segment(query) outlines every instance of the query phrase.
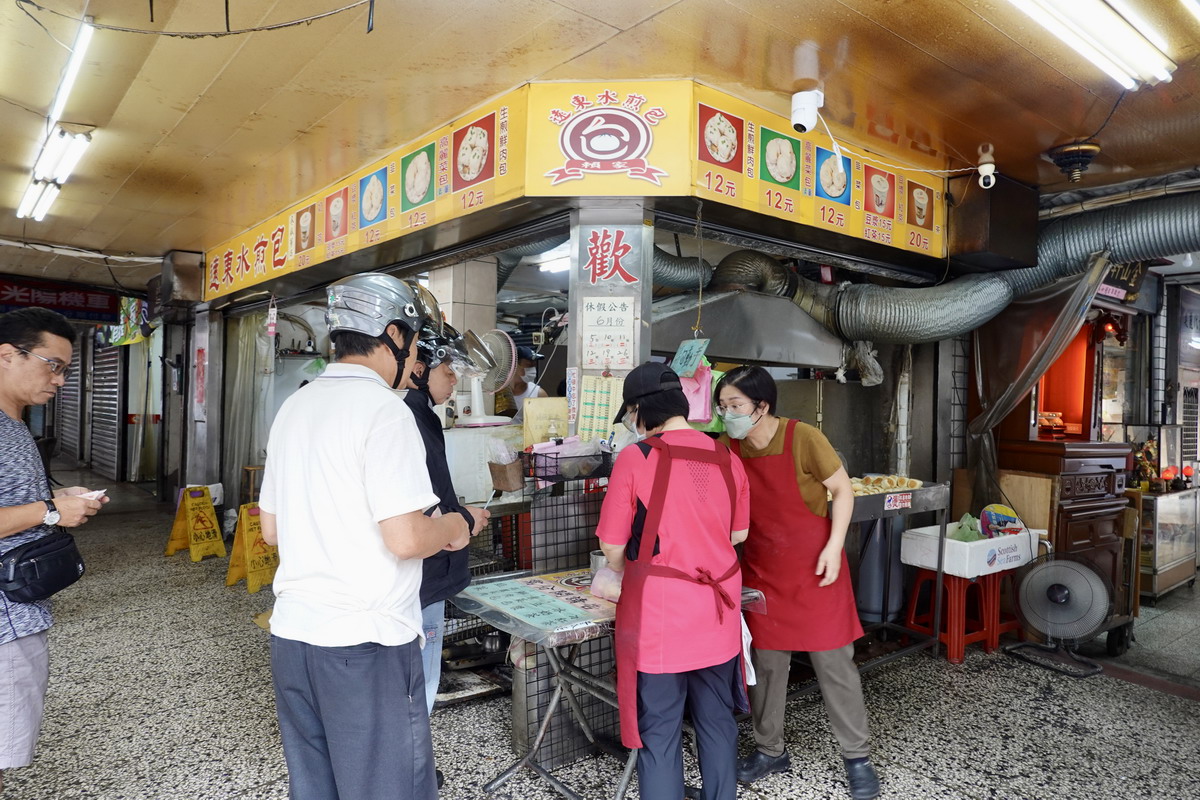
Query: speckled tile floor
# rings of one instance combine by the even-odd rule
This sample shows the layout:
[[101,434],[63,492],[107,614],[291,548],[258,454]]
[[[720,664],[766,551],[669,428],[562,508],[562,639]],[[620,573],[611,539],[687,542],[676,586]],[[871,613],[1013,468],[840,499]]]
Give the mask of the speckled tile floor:
[[[210,559],[193,565],[184,554],[162,557],[172,512],[136,490],[121,486],[110,491],[115,501],[79,536],[89,574],[59,597],[51,640],[52,673],[45,720],[35,764],[6,774],[7,797],[29,800],[84,798],[91,800],[285,800],[287,780],[274,714],[266,636],[250,619],[271,605],[269,589],[250,596],[243,585],[224,587],[225,560]],[[960,667],[920,654],[871,671],[864,683],[884,797],[912,799],[1197,798],[1200,792],[1200,703],[1106,677],[1078,681],[972,647]],[[448,780],[441,796],[447,800],[483,800],[482,786],[514,759],[509,746],[510,699],[501,697],[441,709],[433,717],[434,746]],[[787,737],[794,769],[740,790],[742,800],[847,798],[844,776],[819,695],[810,694],[789,703]],[[608,797],[621,769],[613,758],[592,758],[555,772],[589,800]],[[506,800],[555,800],[557,794],[525,772],[492,796]],[[1196,637],[1180,628],[1166,643],[1174,652]],[[1166,620],[1176,611],[1163,599],[1151,620]],[[689,779],[697,780],[696,764],[686,761]]]

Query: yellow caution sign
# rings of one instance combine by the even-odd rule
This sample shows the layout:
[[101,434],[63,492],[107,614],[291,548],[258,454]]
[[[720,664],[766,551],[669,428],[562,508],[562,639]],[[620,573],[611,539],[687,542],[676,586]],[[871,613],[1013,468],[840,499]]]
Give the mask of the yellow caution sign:
[[240,506],[231,559],[226,578],[226,586],[232,586],[244,577],[247,582],[248,593],[256,593],[263,585],[271,583],[279,563],[279,556],[277,548],[266,543],[262,536],[260,512],[257,502]]
[[215,510],[207,487],[190,487],[183,490],[165,552],[167,557],[185,548],[189,549],[191,560],[197,562],[207,555],[226,556],[226,550]]

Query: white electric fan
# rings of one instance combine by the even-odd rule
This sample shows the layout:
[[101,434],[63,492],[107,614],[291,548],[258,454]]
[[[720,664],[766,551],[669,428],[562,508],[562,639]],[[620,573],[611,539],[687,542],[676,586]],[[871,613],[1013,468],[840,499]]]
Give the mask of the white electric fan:
[[510,424],[512,419],[502,416],[492,416],[484,414],[484,393],[494,394],[507,386],[512,379],[517,363],[516,346],[510,336],[499,329],[489,331],[479,338],[472,330],[464,334],[464,342],[471,357],[485,374],[471,378],[471,397],[469,413],[460,414],[458,426],[477,426]]

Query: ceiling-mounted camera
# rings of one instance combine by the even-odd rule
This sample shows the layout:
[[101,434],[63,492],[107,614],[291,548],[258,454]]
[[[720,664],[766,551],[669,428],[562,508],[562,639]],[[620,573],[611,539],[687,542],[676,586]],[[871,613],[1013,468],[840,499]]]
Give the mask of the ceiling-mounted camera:
[[824,96],[821,90],[808,90],[793,93],[791,108],[791,124],[797,132],[803,134],[815,128],[817,123],[818,111],[823,105]]

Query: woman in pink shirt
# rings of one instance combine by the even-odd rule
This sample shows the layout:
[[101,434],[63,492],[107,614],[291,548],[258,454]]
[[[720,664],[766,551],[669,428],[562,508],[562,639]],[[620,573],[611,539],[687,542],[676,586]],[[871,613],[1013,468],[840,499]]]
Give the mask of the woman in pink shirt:
[[677,375],[663,364],[649,363],[632,370],[623,384],[624,409],[618,416],[640,440],[622,450],[614,466],[597,531],[610,568],[623,573],[616,625],[616,648],[622,741],[628,747],[640,749],[637,765],[642,800],[680,800],[684,795],[681,732],[685,704],[695,725],[705,800],[736,800],[736,710],[747,710],[741,662],[740,571],[734,545],[745,539],[749,525],[749,487],[743,467],[725,446],[687,426],[688,404]]

